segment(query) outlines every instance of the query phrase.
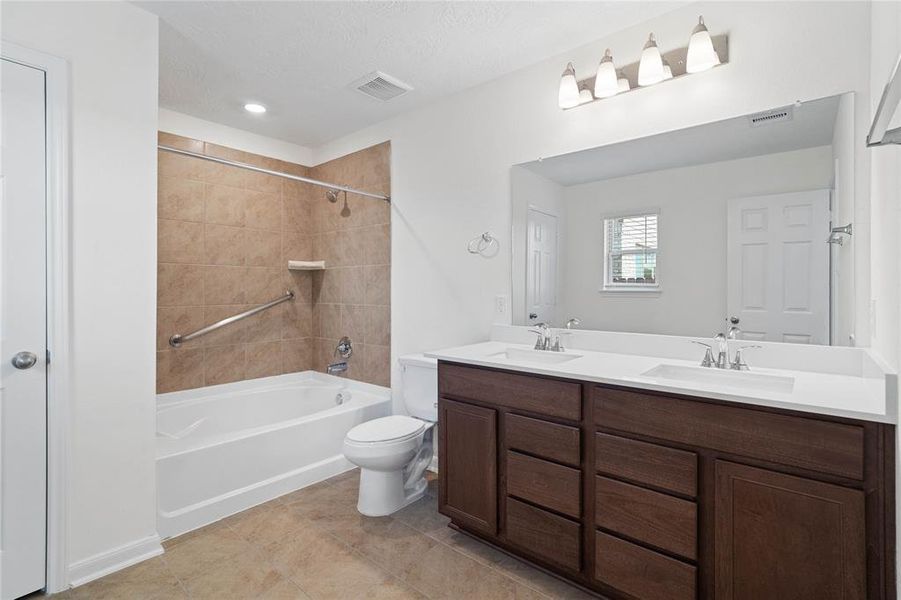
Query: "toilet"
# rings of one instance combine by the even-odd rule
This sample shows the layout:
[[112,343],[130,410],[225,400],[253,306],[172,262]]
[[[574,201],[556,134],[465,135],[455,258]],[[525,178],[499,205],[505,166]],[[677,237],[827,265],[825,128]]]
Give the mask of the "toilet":
[[424,475],[433,458],[433,433],[437,420],[437,360],[415,354],[401,357],[403,400],[410,416],[396,415],[371,420],[356,426],[347,433],[343,446],[345,458],[361,468],[358,504],[359,513],[369,516],[387,516],[424,496],[428,483]]

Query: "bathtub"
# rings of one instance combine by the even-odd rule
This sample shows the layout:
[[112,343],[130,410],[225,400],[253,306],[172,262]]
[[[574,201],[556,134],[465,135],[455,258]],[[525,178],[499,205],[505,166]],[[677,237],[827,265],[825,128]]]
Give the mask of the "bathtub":
[[157,449],[158,531],[163,538],[174,537],[292,491],[341,473],[353,467],[342,455],[342,444],[347,431],[357,424],[391,414],[390,389],[308,371],[158,395],[157,400]]

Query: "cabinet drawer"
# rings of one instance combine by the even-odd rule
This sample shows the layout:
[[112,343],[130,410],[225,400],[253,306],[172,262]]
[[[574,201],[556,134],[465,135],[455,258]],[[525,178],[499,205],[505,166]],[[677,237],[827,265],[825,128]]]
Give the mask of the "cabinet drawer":
[[603,477],[596,477],[596,504],[595,513],[597,526],[623,535],[692,560],[697,558],[697,508],[696,503]]
[[580,432],[578,428],[561,425],[509,413],[505,418],[505,440],[507,448],[525,452],[577,467],[580,465]]
[[640,600],[696,600],[696,568],[692,566],[601,532],[596,532],[595,541],[595,578]]
[[802,417],[777,414],[756,410],[645,394],[596,386],[592,390],[595,424],[603,427],[710,449],[859,480],[863,479],[864,431],[862,427]]
[[581,384],[491,370],[481,369],[446,363],[440,363],[439,368],[439,394],[464,399],[496,404],[525,411],[576,421],[581,419]]
[[595,466],[598,473],[611,475],[691,497],[697,497],[697,455],[693,453],[598,432],[595,436]]
[[581,526],[577,523],[565,518],[539,509],[511,498],[506,498],[507,518],[507,537],[508,541],[521,547],[531,553],[567,569],[578,572],[581,567]]
[[581,475],[579,470],[508,451],[506,463],[507,485],[507,493],[558,512],[577,518],[581,516]]

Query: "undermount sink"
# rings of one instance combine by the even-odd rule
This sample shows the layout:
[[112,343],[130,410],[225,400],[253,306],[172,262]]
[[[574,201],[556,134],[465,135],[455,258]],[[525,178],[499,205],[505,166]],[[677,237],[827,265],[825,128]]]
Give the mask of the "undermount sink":
[[500,352],[495,353],[488,356],[489,358],[523,362],[546,364],[557,364],[570,361],[581,357],[584,355],[568,352],[559,352],[518,348],[514,348],[510,347]]
[[793,390],[794,377],[780,376],[750,372],[701,367],[694,367],[678,365],[661,364],[641,374],[644,377],[689,383],[720,386],[750,390],[789,393]]

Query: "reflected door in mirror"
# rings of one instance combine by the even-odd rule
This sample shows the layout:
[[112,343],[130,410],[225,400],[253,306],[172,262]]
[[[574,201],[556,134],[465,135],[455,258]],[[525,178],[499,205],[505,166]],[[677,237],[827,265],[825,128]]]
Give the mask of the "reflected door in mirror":
[[557,217],[549,213],[530,207],[528,211],[527,234],[527,275],[526,279],[527,301],[527,310],[530,323],[544,322],[551,323],[555,320],[556,301],[558,240]]
[[796,343],[829,344],[829,246],[826,242],[830,225],[830,190],[814,190],[808,191],[730,200],[728,209],[727,276],[728,314],[739,316],[744,339]]

